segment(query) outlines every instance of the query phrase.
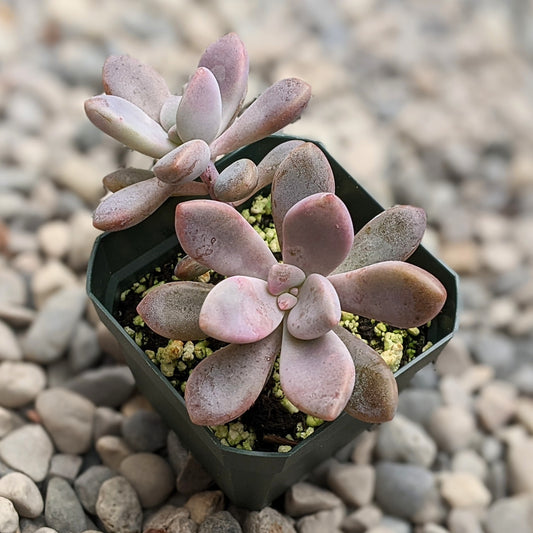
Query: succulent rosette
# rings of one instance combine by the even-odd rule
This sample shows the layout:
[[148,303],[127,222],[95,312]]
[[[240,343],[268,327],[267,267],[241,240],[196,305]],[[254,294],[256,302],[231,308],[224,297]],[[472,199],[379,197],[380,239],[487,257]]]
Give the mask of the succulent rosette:
[[370,422],[383,422],[392,418],[396,410],[398,390],[394,376],[379,354],[363,341],[339,326],[341,310],[376,319],[401,328],[421,326],[438,314],[446,299],[446,290],[435,277],[415,265],[404,262],[418,246],[425,229],[425,213],[420,209],[408,206],[398,206],[385,211],[369,222],[355,234],[349,210],[335,194],[333,176],[327,159],[315,145],[307,142],[291,151],[277,169],[272,185],[272,208],[283,260],[279,263],[262,238],[232,206],[211,200],[193,200],[181,203],[176,208],[176,230],[181,246],[191,259],[227,277],[216,285],[187,281],[171,282],[152,289],[139,304],[138,311],[148,326],[164,337],[195,340],[209,336],[228,343],[198,364],[191,373],[186,385],[185,401],[192,422],[212,426],[229,422],[247,411],[256,400],[268,379],[279,354],[280,383],[286,398],[301,411],[325,420],[333,420],[344,410],[356,418]]
[[132,149],[154,158],[156,162],[150,170],[131,168],[120,169],[104,177],[104,184],[113,194],[104,198],[95,211],[92,223],[100,229],[115,231],[133,226],[151,214],[170,196],[210,195],[215,199],[227,202],[241,202],[261,187],[256,167],[249,159],[238,162],[219,174],[214,165],[216,158],[278,131],[298,118],[308,103],[311,92],[308,84],[297,78],[283,79],[270,86],[247,107],[243,107],[247,91],[249,60],[243,43],[236,34],[230,33],[209,46],[201,57],[196,70],[187,83],[181,96],[172,94],[162,76],[152,68],[127,55],[110,56],[103,66],[104,93],[86,100],[85,107],[86,115],[99,129]]

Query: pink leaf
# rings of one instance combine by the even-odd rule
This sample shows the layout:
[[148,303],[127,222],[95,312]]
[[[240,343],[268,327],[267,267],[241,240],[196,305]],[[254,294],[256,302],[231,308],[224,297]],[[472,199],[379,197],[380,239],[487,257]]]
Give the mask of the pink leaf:
[[250,159],[239,159],[224,169],[218,177],[214,185],[214,194],[216,199],[225,202],[235,202],[250,195],[256,188],[258,175],[256,166]]
[[200,328],[199,316],[202,305],[213,286],[209,284],[185,281],[167,283],[156,287],[149,291],[137,306],[137,311],[147,325],[155,332],[163,337],[185,341],[203,339],[207,336]]
[[352,393],[355,377],[354,365],[348,349],[335,333],[331,331],[316,339],[306,341],[295,339],[285,330],[283,336],[280,361],[280,384],[288,400],[305,413],[329,421],[334,420],[339,415],[346,405]]
[[192,372],[187,382],[185,393],[185,400],[187,409],[192,422],[199,425],[215,426],[227,423],[241,415],[251,407],[261,392],[270,375],[274,363],[280,349],[281,339],[281,327],[265,338],[253,344],[241,345],[232,344],[217,351],[202,361]]
[[381,423],[389,421],[393,418],[397,408],[398,400],[398,386],[393,374],[381,356],[364,342],[342,327],[337,327],[334,331],[344,343],[348,349],[353,359],[356,377],[353,392],[345,408],[346,412],[357,419],[369,423]]
[[287,320],[287,329],[293,337],[303,340],[315,339],[325,334],[338,324],[341,317],[341,310],[339,300],[335,290],[327,278],[318,274],[310,274],[299,290],[298,297],[298,302],[288,315]]
[[247,92],[249,62],[247,53],[243,43],[235,33],[229,33],[208,47],[199,61],[199,67],[206,67],[213,73],[219,85],[222,102],[222,116],[220,132],[224,130],[238,112]]
[[158,178],[154,177],[128,186],[103,199],[97,207],[93,215],[93,225],[97,228],[106,231],[113,231],[122,230],[134,226],[146,218],[162,205],[172,192],[172,186],[163,183]]
[[129,167],[127,168],[122,168],[110,173],[103,178],[103,184],[110,192],[115,192],[128,186],[154,177],[153,171]]
[[224,280],[216,285],[206,299],[200,313],[200,326],[207,335],[225,342],[240,344],[255,342],[264,338],[274,331],[282,321],[284,315],[277,305],[277,299],[267,292],[267,282],[256,278],[243,276],[234,276]]
[[181,182],[173,186],[171,190],[171,196],[204,196],[208,194],[207,186],[204,183],[196,181],[191,181],[189,182]]
[[178,262],[175,268],[174,273],[175,276],[182,280],[188,280],[192,281],[208,271],[209,269],[188,256],[186,256]]
[[156,163],[152,169],[155,175],[162,181],[173,184],[190,181],[194,180],[201,175],[210,163],[210,153],[208,145],[202,140],[196,139],[184,143],[165,155]]
[[291,78],[282,80],[273,85],[258,97],[211,145],[212,157],[216,157],[263,138],[281,129],[296,120],[304,110],[310,98],[311,92],[310,86],[298,78]]
[[279,295],[283,292],[285,292],[292,288],[301,286],[305,279],[305,273],[297,267],[287,264],[274,264],[270,269],[267,280],[268,290],[272,295]]
[[178,238],[185,252],[194,259],[224,276],[239,275],[252,276],[266,280],[270,267],[277,262],[269,248],[259,235],[237,211],[229,205],[211,200],[191,200],[177,205],[176,210],[175,227]]
[[339,296],[342,309],[349,312],[378,320],[400,328],[416,327],[424,324],[435,317],[441,310],[446,300],[446,290],[440,281],[428,272],[412,264],[396,261],[379,262],[351,272],[333,275],[328,278],[336,289]]
[[177,95],[170,95],[165,101],[162,106],[160,113],[159,121],[163,127],[167,132],[176,125],[176,115],[178,108],[180,102],[182,97]]
[[405,261],[415,251],[423,237],[426,225],[426,217],[423,209],[404,205],[390,208],[382,212],[367,223],[356,233],[350,253],[343,262],[335,271],[335,273],[345,272],[383,261]]
[[105,133],[132,149],[154,158],[160,158],[177,146],[169,140],[166,132],[161,125],[148,116],[144,111],[129,101],[120,97],[111,95],[101,95],[85,100],[85,112],[90,121],[97,127]]
[[326,275],[333,271],[343,260],[349,252],[353,239],[353,227],[349,211],[341,200],[332,193],[318,193],[301,200],[288,211],[283,222],[283,234],[282,255],[285,262],[300,267],[306,274],[315,273]]
[[171,94],[163,77],[151,67],[127,55],[118,56],[111,56],[105,61],[103,69],[103,83],[105,93],[126,99],[141,109],[155,121],[159,121],[160,111],[165,101]]
[[335,193],[335,182],[331,167],[326,157],[320,149],[312,143],[305,143],[290,151],[280,163],[279,167],[275,173],[272,184],[272,201],[274,222],[281,244],[282,240],[282,222],[289,209],[302,199],[317,193],[326,192]]
[[185,142],[194,139],[201,139],[210,144],[215,138],[220,126],[222,105],[220,92],[218,84],[213,74],[208,68],[199,67],[192,77],[186,87],[178,107],[176,115],[176,124],[178,136]]

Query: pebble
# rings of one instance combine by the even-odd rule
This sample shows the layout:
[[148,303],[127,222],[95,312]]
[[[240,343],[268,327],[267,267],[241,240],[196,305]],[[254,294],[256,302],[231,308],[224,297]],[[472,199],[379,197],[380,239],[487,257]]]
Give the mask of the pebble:
[[476,427],[475,420],[471,413],[457,406],[441,406],[434,411],[429,422],[428,427],[429,433],[435,441],[440,449],[450,453],[454,452],[467,447],[473,442],[475,435]]
[[73,482],[82,466],[83,458],[79,455],[59,453],[52,456],[49,471],[49,477],[60,477],[70,482]]
[[399,396],[398,413],[403,415],[412,421],[425,427],[430,419],[435,409],[442,404],[442,398],[438,391],[429,389],[412,388],[408,388],[401,392]]
[[98,517],[106,529],[110,533],[141,533],[143,515],[141,506],[138,497],[130,483],[123,476],[115,476],[103,482],[100,488],[95,508]]
[[478,508],[488,506],[491,500],[491,495],[489,491],[478,477],[468,472],[448,472],[442,475],[440,485],[440,489],[443,499],[453,508]]
[[0,496],[7,498],[12,502],[17,512],[21,517],[34,518],[40,516],[44,508],[43,498],[39,489],[33,480],[25,474],[18,472],[13,472],[5,475],[0,478]]
[[484,524],[487,533],[530,533],[533,528],[533,496],[529,495],[520,495],[500,499],[492,504],[488,510]]
[[75,479],[73,486],[80,501],[85,510],[91,514],[96,514],[96,504],[100,488],[104,481],[116,476],[116,472],[104,465],[92,465]]
[[455,508],[450,511],[447,521],[447,523],[450,533],[484,533],[479,519],[476,512],[468,509],[460,508]]
[[304,515],[316,513],[320,511],[331,509],[342,505],[342,500],[337,496],[331,492],[306,482],[299,482],[290,487],[285,494],[285,512],[292,517],[300,517]]
[[0,439],[17,427],[19,427],[25,423],[12,411],[1,407],[0,408]]
[[459,376],[472,366],[473,362],[467,344],[460,335],[455,335],[450,341],[439,356],[436,363],[436,371],[442,376],[450,375],[455,376]]
[[190,513],[191,519],[197,524],[201,524],[211,515],[219,511],[222,511],[224,507],[224,496],[223,492],[219,490],[213,491],[205,491],[196,493],[189,497],[184,506]]
[[195,532],[198,526],[191,520],[189,511],[183,507],[177,507],[168,503],[158,509],[143,522],[143,531],[174,531],[181,532],[182,530],[188,532],[190,528],[186,530],[186,526],[192,524]]
[[0,270],[0,302],[8,304],[21,305],[25,305],[27,300],[28,293],[25,280],[18,272],[10,268],[2,267]]
[[0,406],[11,408],[19,408],[29,403],[45,388],[46,382],[46,374],[42,368],[34,363],[18,361],[4,361],[0,363]]
[[83,209],[78,210],[70,217],[68,222],[71,229],[71,237],[67,254],[67,260],[70,267],[76,271],[80,271],[86,269],[95,240],[101,231],[95,228],[92,223],[92,215],[90,211]]
[[209,516],[203,521],[198,529],[198,533],[242,533],[242,529],[238,521],[227,511],[218,511]]
[[493,333],[485,332],[476,336],[471,347],[475,360],[479,363],[493,368],[497,377],[505,377],[514,369],[516,352],[515,348],[511,340],[506,336],[500,333]]
[[482,481],[486,480],[487,476],[487,465],[484,459],[473,450],[471,449],[464,449],[455,453],[452,458],[451,469],[455,472],[466,472],[472,474]]
[[335,464],[329,469],[327,477],[327,483],[330,489],[341,498],[346,505],[353,507],[361,507],[367,505],[372,501],[375,485],[375,473],[374,468],[370,465],[363,465]]
[[119,412],[109,407],[102,406],[95,409],[93,428],[93,440],[96,441],[102,436],[107,435],[121,435],[121,428],[123,420],[123,415]]
[[48,256],[57,259],[62,258],[67,252],[69,247],[71,236],[70,227],[65,221],[57,220],[52,220],[41,225],[37,233],[37,237],[41,250]]
[[68,357],[69,365],[73,373],[77,374],[96,365],[100,359],[101,355],[96,329],[84,320],[80,320],[76,326],[68,352]]
[[300,533],[322,533],[327,530],[333,533],[341,533],[340,526],[345,516],[344,509],[338,507],[333,509],[322,511],[300,518],[297,523],[297,528]]
[[516,408],[516,417],[519,422],[529,431],[529,433],[533,434],[533,400],[529,398],[521,397],[517,399]]
[[0,361],[18,361],[22,359],[22,351],[18,339],[12,329],[2,320],[0,320]]
[[377,507],[373,505],[367,505],[369,506],[362,507],[348,514],[343,520],[341,524],[341,529],[348,533],[363,533],[369,529],[376,526],[381,522],[383,515],[382,511]]
[[179,492],[186,495],[206,490],[213,484],[213,478],[194,457],[191,453],[187,453],[187,457],[182,467],[177,474],[176,487]]
[[476,411],[484,427],[489,431],[494,432],[506,425],[511,420],[515,413],[517,408],[517,401],[516,403],[517,391],[513,385],[503,381],[494,381],[484,386],[475,402]]
[[19,516],[12,502],[8,499],[4,497],[0,496],[0,530],[3,533],[19,533]]
[[92,441],[94,412],[95,408],[94,404],[79,394],[60,388],[52,388],[44,391],[37,397],[35,405],[45,427],[50,434],[59,451],[65,453],[76,454],[85,453],[90,448]]
[[41,310],[49,298],[59,291],[70,288],[75,288],[79,283],[75,273],[62,262],[56,259],[49,259],[42,265],[38,269],[32,276],[31,285],[31,289],[33,300],[37,309]]
[[294,527],[287,517],[271,507],[266,507],[259,511],[253,511],[248,514],[245,520],[243,528],[245,533],[297,533]]
[[64,478],[54,477],[48,483],[46,492],[45,509],[45,517],[47,526],[60,531],[68,531],[74,533],[81,533],[86,530],[87,526],[86,517],[82,506],[70,484]]
[[442,398],[444,404],[449,405],[456,405],[467,411],[472,410],[473,399],[470,393],[463,385],[458,377],[449,375],[441,377],[439,388]]
[[49,436],[41,426],[37,424],[27,424],[12,431],[0,441],[0,457],[8,466],[25,474],[36,482],[43,481],[48,472],[50,462],[54,448]]
[[134,452],[128,445],[124,439],[118,436],[110,435],[105,435],[98,439],[95,446],[102,463],[112,469],[118,471],[121,463],[126,457]]
[[507,455],[507,464],[509,476],[509,484],[514,494],[525,492],[533,492],[533,464],[531,460],[533,452],[533,437],[519,442],[512,443],[509,447]]
[[127,456],[121,463],[119,469],[120,473],[128,480],[136,491],[141,504],[145,508],[154,507],[163,503],[174,489],[175,483],[175,477],[169,464],[161,456],[151,453],[138,453]]
[[141,452],[153,452],[165,446],[167,438],[168,428],[158,414],[153,411],[140,410],[124,418],[121,430],[124,439],[133,450]]

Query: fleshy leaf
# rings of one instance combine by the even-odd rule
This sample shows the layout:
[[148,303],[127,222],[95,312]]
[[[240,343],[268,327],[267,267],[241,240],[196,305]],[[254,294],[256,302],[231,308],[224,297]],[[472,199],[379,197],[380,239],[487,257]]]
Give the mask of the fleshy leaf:
[[251,407],[259,395],[269,377],[281,344],[281,328],[279,328],[264,339],[255,343],[246,345],[231,344],[218,350],[198,364],[190,375],[186,385],[185,396],[186,407],[193,424],[213,426],[227,423],[241,415]]
[[144,321],[155,333],[170,339],[178,339],[183,341],[204,339],[207,335],[200,329],[199,320],[200,310],[208,294],[214,288],[210,284],[186,281],[178,281],[160,285],[150,290],[137,306],[137,311]]
[[224,169],[219,175],[214,185],[214,194],[216,199],[225,202],[234,202],[242,199],[250,195],[256,188],[258,175],[256,166],[250,159],[239,159]]
[[349,254],[340,266],[336,269],[335,273],[345,272],[383,261],[405,261],[416,250],[422,239],[426,226],[426,216],[423,209],[411,206],[395,206],[384,211],[365,224],[356,234]]
[[97,228],[106,231],[113,231],[122,230],[133,226],[145,219],[157,209],[170,195],[172,191],[172,186],[161,182],[158,178],[154,177],[131,185],[116,192],[102,200],[95,210],[93,217],[93,225]]
[[311,96],[311,90],[308,84],[297,78],[282,79],[270,87],[255,100],[211,145],[212,157],[216,157],[263,138],[281,129],[296,120],[304,110]]
[[191,78],[185,89],[176,113],[176,126],[178,135],[184,142],[194,139],[201,139],[209,144],[214,140],[220,127],[222,107],[220,91],[216,78],[208,68],[200,67]]
[[332,193],[317,193],[303,199],[289,209],[283,221],[283,233],[282,254],[284,262],[300,267],[306,274],[317,273],[326,275],[333,271],[343,260],[349,252],[353,239],[353,227],[349,211],[341,200]]
[[161,108],[159,120],[164,129],[168,132],[172,127],[176,125],[176,115],[178,108],[180,102],[182,97],[178,95],[170,95],[163,104]]
[[152,169],[155,175],[163,182],[175,184],[183,182],[191,181],[200,176],[210,163],[210,151],[208,145],[202,140],[196,139],[184,143],[173,150],[164,156],[156,163]]
[[344,410],[356,419],[369,423],[381,423],[389,421],[394,417],[398,402],[398,386],[393,374],[381,356],[367,344],[348,331],[341,327],[337,327],[334,331],[344,343],[352,356],[355,368],[355,383],[353,392]]
[[207,186],[204,183],[196,181],[191,181],[189,182],[182,182],[174,185],[171,189],[171,196],[204,196],[208,194]]
[[293,338],[285,328],[283,336],[280,361],[280,384],[286,396],[290,402],[303,412],[328,421],[334,420],[341,413],[349,399],[353,389],[355,377],[354,365],[350,353],[344,344],[332,330],[317,339],[304,341]]
[[298,302],[288,315],[287,320],[287,329],[293,337],[303,340],[315,339],[323,335],[337,325],[341,316],[341,309],[338,297],[335,290],[327,278],[318,274],[310,274],[299,290],[298,297]]
[[289,209],[302,199],[314,194],[324,192],[335,193],[335,182],[331,167],[324,153],[314,143],[305,143],[290,151],[281,163],[275,173],[272,184],[272,205],[273,217],[278,237],[282,239],[282,222]]
[[154,177],[154,172],[148,170],[129,167],[127,168],[122,168],[108,174],[103,179],[103,184],[110,192],[115,192],[128,186]]
[[219,132],[223,131],[232,120],[239,110],[246,95],[247,89],[249,65],[249,59],[244,45],[236,33],[229,33],[208,47],[199,61],[199,67],[206,67],[213,73],[219,85],[222,102],[222,118]]
[[442,308],[446,300],[446,290],[440,281],[430,273],[414,265],[398,261],[388,261],[370,265],[354,271],[333,275],[328,278],[336,289],[339,296],[342,309],[352,313],[385,322],[396,327],[405,328],[421,326],[436,316]]
[[243,276],[232,276],[217,284],[207,297],[200,313],[200,327],[209,336],[230,343],[242,344],[255,342],[264,338],[274,331],[282,321],[284,314],[278,307],[276,298],[268,293],[266,281],[251,277]]
[[169,140],[166,132],[159,123],[150,118],[144,111],[126,99],[111,95],[100,95],[85,100],[85,112],[90,121],[102,131],[130,148],[151,157],[160,158],[177,146]]
[[299,287],[305,280],[305,273],[299,268],[293,265],[276,263],[269,270],[267,281],[268,291],[273,295],[279,295],[283,292],[295,287]]
[[199,276],[207,272],[209,269],[188,256],[184,256],[177,264],[174,270],[174,275],[182,280],[189,280],[191,281],[195,279]]
[[103,83],[105,93],[126,99],[141,109],[155,121],[159,121],[161,109],[165,100],[171,95],[163,77],[150,66],[142,63],[138,60],[127,55],[112,55],[105,61],[103,69]]
[[271,251],[261,237],[235,209],[224,203],[211,200],[191,200],[177,205],[176,209],[175,226],[177,235],[182,247],[187,254],[200,263],[205,265],[224,276],[239,275],[251,276],[266,280],[271,266],[277,262]]

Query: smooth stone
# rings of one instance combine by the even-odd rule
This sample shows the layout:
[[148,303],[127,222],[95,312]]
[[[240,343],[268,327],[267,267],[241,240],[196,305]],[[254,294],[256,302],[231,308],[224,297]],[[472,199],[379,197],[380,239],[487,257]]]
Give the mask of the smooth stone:
[[342,501],[338,496],[331,492],[306,482],[298,482],[289,488],[285,494],[285,511],[289,516],[297,518],[307,514],[311,514],[341,506],[342,506]]
[[299,519],[297,523],[297,530],[301,533],[323,533],[324,531],[328,531],[332,533],[341,533],[340,526],[345,517],[345,511],[341,506],[333,509],[321,511],[310,515],[305,516]]
[[500,499],[494,502],[488,510],[484,523],[486,533],[530,533],[533,529],[533,496],[529,494],[509,497]]
[[218,511],[207,517],[200,525],[198,529],[198,533],[242,533],[242,529],[238,521],[227,511]]
[[526,363],[522,365],[513,373],[509,377],[509,381],[515,385],[520,393],[531,396],[533,395],[533,364]]
[[100,358],[101,354],[97,336],[96,329],[84,320],[80,320],[75,329],[72,340],[70,344],[67,357],[71,368],[74,373],[79,373],[96,365]]
[[[47,527],[40,527],[39,529],[35,530],[35,532],[33,533],[58,533],[55,529]],[[87,533],[88,530],[85,530],[85,531],[81,533]],[[100,532],[94,532],[97,533],[102,533]]]
[[457,335],[451,339],[437,359],[436,366],[437,372],[442,376],[448,375],[459,376],[463,374],[467,369],[471,367],[473,363],[467,344],[462,337]]
[[492,367],[495,371],[497,377],[505,377],[515,368],[516,360],[516,350],[511,340],[503,334],[486,332],[475,336],[471,345],[471,350],[477,362],[484,365]]
[[376,483],[375,498],[377,503],[384,512],[393,516],[410,520],[423,509],[435,488],[435,481],[433,473],[420,466],[387,462],[378,462],[376,466]]
[[93,438],[96,442],[101,436],[108,435],[121,435],[121,427],[123,420],[123,415],[119,412],[109,407],[102,406],[96,408],[94,418]]
[[489,463],[499,460],[503,457],[503,443],[497,438],[491,435],[486,435],[482,440],[480,447],[480,451],[481,455],[486,462]]
[[22,358],[22,350],[19,342],[12,328],[7,323],[0,319],[0,361],[20,361]]
[[42,368],[34,363],[17,361],[4,361],[0,363],[0,406],[11,408],[16,408],[21,407],[34,400],[37,395],[45,388],[46,382],[46,374]]
[[441,378],[439,387],[444,405],[455,405],[463,409],[468,410],[472,410],[473,399],[471,394],[463,385],[458,377],[450,375],[446,375]]
[[143,516],[142,509],[139,500],[135,491],[129,482],[123,476],[116,476],[103,482],[100,488],[96,504],[96,514],[106,529],[110,533],[141,533]]
[[458,378],[460,383],[468,392],[473,393],[478,391],[493,380],[495,372],[493,367],[486,365],[479,364],[473,366],[468,369]]
[[0,439],[2,438],[12,431],[12,430],[25,424],[24,420],[21,419],[14,411],[6,409],[7,408],[0,407]]
[[100,488],[103,483],[109,479],[116,476],[116,472],[104,465],[92,465],[76,478],[73,485],[79,499],[86,511],[92,514],[96,514],[96,504]]
[[224,495],[222,491],[218,490],[214,491],[205,491],[194,494],[185,502],[184,506],[190,513],[191,519],[197,524],[202,524],[207,518],[209,516],[219,511],[222,511],[224,507]]
[[195,533],[198,526],[189,518],[190,514],[188,510],[183,507],[176,507],[175,505],[167,504],[161,507],[148,517],[145,520],[143,524],[143,532],[156,531],[162,531],[170,533],[174,531],[181,533],[182,529],[186,533],[188,533],[192,528]]
[[56,293],[64,289],[77,287],[79,283],[74,272],[70,269],[62,262],[56,259],[49,259],[35,271],[31,278],[31,287],[34,304],[38,310],[42,309],[50,297]]
[[428,424],[428,431],[440,449],[446,452],[451,453],[469,446],[474,441],[476,430],[476,425],[475,420],[471,413],[463,409],[456,406],[441,406],[434,411]]
[[[404,520],[393,516],[385,515],[377,527],[383,527],[386,531],[390,531],[392,533],[412,533],[413,529],[412,530],[411,524]],[[373,528],[369,530],[371,531],[377,528]]]
[[0,531],[3,533],[19,533],[19,516],[12,502],[8,499],[4,497],[0,496]]
[[477,512],[467,509],[459,508],[451,509],[447,519],[447,523],[450,533],[483,533],[483,531],[480,520]]
[[[6,323],[15,327],[27,327],[34,321],[36,314],[34,310],[28,307],[19,305],[0,302],[0,318],[6,322]],[[23,352],[20,344],[17,340],[18,346],[17,352],[19,349],[21,353],[21,359]],[[8,353],[12,355],[12,351]]]
[[244,533],[297,533],[294,527],[287,517],[271,507],[266,507],[259,511],[255,511],[251,512],[246,516],[243,527]]
[[464,472],[472,474],[482,481],[486,480],[487,476],[487,465],[484,459],[475,451],[471,449],[465,449],[457,452],[452,456],[451,469],[455,472]]
[[373,505],[367,505],[356,510],[347,515],[342,521],[341,526],[342,531],[349,533],[362,533],[380,524],[383,517],[382,511],[377,507]]
[[476,476],[467,472],[444,472],[441,477],[440,491],[443,498],[452,508],[480,508],[488,506],[491,500],[491,495],[489,491],[480,479]]
[[517,407],[517,392],[515,386],[503,381],[494,381],[484,386],[475,402],[475,406],[477,414],[484,427],[490,432],[494,432],[508,423],[515,414]]
[[95,369],[86,370],[75,377],[67,381],[64,386],[89,400],[97,406],[117,407],[124,403],[131,395],[135,387],[135,381],[133,375],[128,367],[121,365],[115,366],[105,366]]
[[25,281],[21,274],[14,270],[6,267],[7,268],[0,268],[0,303],[22,306],[26,304],[28,293]]
[[106,435],[99,438],[95,443],[96,450],[101,459],[102,463],[113,470],[118,471],[121,463],[125,458],[135,452],[128,445],[124,439],[118,436],[110,435]]
[[167,435],[166,449],[167,447],[168,460],[173,469],[176,474],[179,474],[184,467],[190,454],[183,445],[175,432],[170,429]]
[[403,415],[415,423],[425,426],[431,417],[434,410],[442,404],[442,400],[439,391],[428,389],[407,388],[399,394],[398,413]]
[[21,517],[34,518],[39,516],[43,512],[44,506],[43,498],[39,489],[33,480],[25,474],[17,472],[7,474],[0,478],[0,496],[7,498],[12,502],[17,512]]
[[173,490],[175,485],[175,478],[169,463],[160,456],[152,453],[138,453],[127,456],[121,463],[119,469],[120,473],[127,479],[136,491],[141,504],[145,508],[154,507],[161,504],[166,500]]
[[140,410],[124,418],[121,430],[124,439],[133,450],[140,452],[153,452],[164,447],[167,439],[168,428],[157,412],[152,411]]
[[44,429],[39,424],[28,424],[14,430],[0,441],[0,458],[10,467],[27,475],[37,483],[45,479],[49,469],[49,465],[54,449],[52,442]]
[[46,255],[53,258],[60,259],[65,256],[69,248],[71,237],[70,227],[65,221],[59,220],[53,220],[44,223],[40,226],[37,232],[37,238],[41,249],[44,253]]
[[95,408],[94,404],[82,396],[66,389],[60,388],[53,388],[43,391],[37,398],[35,404],[36,409],[42,419],[43,424],[50,434],[57,448],[64,453],[77,454],[86,453],[92,444],[93,422]]
[[435,460],[437,453],[437,448],[435,443],[423,428],[400,414],[398,414],[389,423],[385,424],[379,428],[376,452],[380,459],[393,462],[405,462],[429,468]]
[[88,262],[95,240],[102,232],[95,228],[92,223],[92,213],[82,208],[73,213],[68,222],[71,230],[71,238],[68,252],[67,253],[67,261],[70,267],[77,271],[81,271],[86,269]]
[[335,494],[341,498],[346,505],[357,508],[370,504],[374,493],[375,483],[375,473],[374,468],[370,465],[360,465],[340,464],[341,463],[332,465],[328,472],[327,479],[327,485]]
[[533,399],[528,398],[524,397],[520,397],[517,401],[516,412],[516,417],[519,422],[527,429],[530,434],[533,434]]
[[177,490],[182,494],[189,495],[196,492],[200,492],[208,489],[214,482],[212,477],[194,457],[191,453],[188,453],[185,461],[177,476],[176,483]]
[[52,456],[50,464],[49,477],[60,477],[70,482],[74,481],[82,465],[83,459],[80,455],[68,454],[59,453]]
[[507,454],[507,464],[509,476],[509,482],[512,493],[533,492],[533,463],[531,459],[533,455],[533,436],[521,442],[515,442],[510,445]]
[[86,306],[86,297],[84,289],[80,287],[61,289],[48,299],[38,313],[23,339],[22,344],[24,355],[28,360],[43,364],[47,364],[57,360],[62,356],[66,349],[77,324]]
[[46,492],[45,509],[45,517],[47,526],[51,527],[59,531],[68,531],[74,533],[80,533],[87,529],[86,517],[82,506],[75,492],[69,483],[64,478],[54,477],[48,483]]
[[353,449],[350,458],[353,463],[358,464],[371,464],[377,441],[377,429],[372,431],[365,431],[355,439]]

